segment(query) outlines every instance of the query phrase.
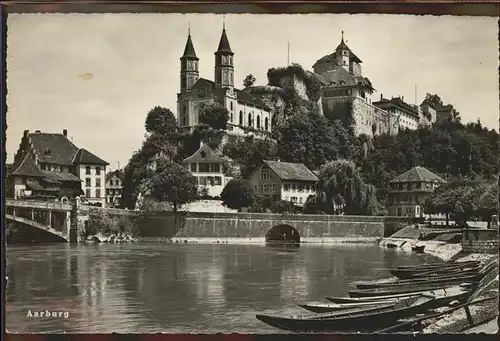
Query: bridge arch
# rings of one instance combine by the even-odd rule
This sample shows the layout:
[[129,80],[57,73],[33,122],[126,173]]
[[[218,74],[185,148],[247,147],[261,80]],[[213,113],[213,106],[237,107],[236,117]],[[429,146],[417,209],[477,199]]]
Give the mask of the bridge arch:
[[281,224],[273,227],[268,230],[265,235],[265,241],[270,243],[277,242],[293,243],[296,244],[300,243],[300,234],[295,228],[290,225],[286,224]]
[[63,233],[54,229],[54,228],[48,226],[22,217],[10,215],[11,214],[5,214],[6,221],[17,223],[22,225],[36,230],[36,231],[46,233],[52,236],[53,239],[58,241],[67,242],[69,237]]

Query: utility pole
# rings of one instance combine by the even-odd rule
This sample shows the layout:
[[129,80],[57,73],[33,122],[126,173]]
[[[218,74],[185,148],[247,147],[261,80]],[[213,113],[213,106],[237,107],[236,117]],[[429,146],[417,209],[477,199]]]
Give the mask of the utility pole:
[[287,66],[289,66],[290,52],[290,42],[288,39],[287,44]]

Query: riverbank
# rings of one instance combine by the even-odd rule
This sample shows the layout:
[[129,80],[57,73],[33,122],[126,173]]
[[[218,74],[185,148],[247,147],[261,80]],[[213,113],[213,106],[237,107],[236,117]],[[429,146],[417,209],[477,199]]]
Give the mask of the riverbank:
[[[439,258],[444,261],[481,261],[487,263],[494,261],[498,262],[498,254],[463,253],[461,244],[457,243],[451,244],[445,242],[433,240],[423,241],[416,238],[393,238],[389,237],[380,241],[379,246],[386,247],[390,244],[394,247],[404,252],[412,252],[412,246],[416,245],[425,246],[424,252]],[[465,309],[459,309],[436,320],[431,322],[428,326],[423,329],[423,333],[453,333],[460,332],[465,328],[470,325]],[[480,304],[469,306],[470,316],[475,323],[482,321],[496,312],[498,316],[498,296],[497,298]],[[498,295],[498,271],[496,271],[496,278],[492,278],[490,282],[475,299],[485,298],[494,295]],[[492,323],[487,323],[482,326],[475,327],[474,330],[481,333],[495,333],[499,328],[491,328]]]
[[[265,237],[251,238],[177,238],[146,237],[140,237],[136,239],[138,242],[151,243],[188,244],[258,244],[262,245],[266,243]],[[300,243],[303,244],[379,244],[382,238],[372,237],[326,237],[324,238],[301,238]]]

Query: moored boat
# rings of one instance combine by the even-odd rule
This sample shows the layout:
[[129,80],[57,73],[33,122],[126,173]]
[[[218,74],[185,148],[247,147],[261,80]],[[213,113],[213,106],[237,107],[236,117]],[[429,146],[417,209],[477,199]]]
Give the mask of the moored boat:
[[382,305],[392,305],[396,304],[397,299],[392,300],[374,301],[352,303],[340,303],[342,304],[334,303],[312,302],[301,304],[297,303],[297,305],[303,308],[312,312],[319,313],[338,311],[347,311],[354,308],[361,309],[367,309],[375,307],[373,306],[379,307]]
[[281,329],[304,332],[343,331],[372,331],[386,325],[392,325],[396,321],[401,318],[412,316],[427,309],[426,304],[433,300],[433,297],[420,296],[416,296],[411,298],[398,300],[396,304],[388,308],[364,310],[357,313],[343,314],[338,314],[328,317],[329,313],[323,314],[323,316],[318,318],[318,314],[310,316],[278,316],[257,314],[256,318],[265,323]]
[[412,246],[412,251],[418,253],[423,253],[425,248],[425,245],[418,245],[420,246],[414,245],[416,246]]
[[[435,285],[420,286],[418,285],[409,285],[404,287],[384,288],[366,289],[350,290],[348,295],[354,298],[361,297],[382,297],[386,295],[403,294],[413,294],[427,292],[439,292],[439,290],[446,290],[449,286],[437,284]],[[459,286],[465,288],[473,287],[474,284],[464,283]]]
[[397,300],[405,298],[409,298],[417,296],[422,296],[424,292],[417,292],[415,293],[399,294],[379,296],[363,297],[341,297],[325,296],[325,299],[333,303],[343,304],[344,303],[354,303],[369,302],[378,301],[385,300],[383,301],[392,300]]

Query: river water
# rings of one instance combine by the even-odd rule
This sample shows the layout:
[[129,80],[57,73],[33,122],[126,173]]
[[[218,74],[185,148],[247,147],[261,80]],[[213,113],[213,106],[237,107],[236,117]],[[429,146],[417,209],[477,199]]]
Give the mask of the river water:
[[[302,245],[294,250],[260,245],[185,244],[105,244],[81,245],[55,244],[31,246],[9,246],[7,253],[9,282],[6,292],[6,327],[9,332],[64,333],[153,333],[157,332],[176,333],[279,333],[283,332],[256,320],[255,314],[260,312],[293,314],[307,312],[296,306],[295,301],[320,301],[324,295],[346,296],[351,281],[390,277],[387,268],[405,264],[423,264],[438,260],[428,255],[405,253],[372,245]],[[62,312],[62,317],[35,317],[35,311]]]

